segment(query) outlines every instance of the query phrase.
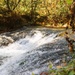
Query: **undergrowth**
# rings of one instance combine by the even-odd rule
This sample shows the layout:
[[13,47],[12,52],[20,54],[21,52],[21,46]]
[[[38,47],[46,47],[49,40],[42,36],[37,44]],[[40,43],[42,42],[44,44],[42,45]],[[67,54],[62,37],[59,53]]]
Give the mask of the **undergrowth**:
[[[53,65],[51,62],[50,65],[48,66],[49,68],[50,69],[46,72],[43,72],[39,75],[75,75],[75,61],[74,57],[75,59],[75,54],[73,54],[72,57],[71,61],[67,62],[68,63],[64,66],[58,65],[60,66],[55,68],[54,70]],[[32,75],[37,75],[33,73],[32,73]],[[66,63],[66,62],[65,61],[65,63]]]
[[64,67],[58,68],[60,69],[53,70],[49,70],[48,75],[75,75],[75,59],[73,60],[72,60]]

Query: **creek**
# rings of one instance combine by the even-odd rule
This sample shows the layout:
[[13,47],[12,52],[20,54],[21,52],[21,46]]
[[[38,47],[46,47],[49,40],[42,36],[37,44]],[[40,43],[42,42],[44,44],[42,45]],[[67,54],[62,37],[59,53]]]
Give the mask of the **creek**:
[[[63,38],[65,37],[60,37],[57,35],[63,31],[65,30],[54,30],[47,28],[32,28],[32,29],[28,31],[28,32],[24,38],[21,38],[10,44],[8,46],[0,47],[0,75],[32,75],[33,72],[36,75],[40,75],[40,73],[44,71],[48,71],[49,69],[48,67],[50,62],[54,63],[53,64],[53,65],[60,64],[62,60],[64,57],[64,55],[68,55],[67,56],[69,55],[68,50],[67,43],[65,39]],[[54,67],[55,69],[55,66]]]

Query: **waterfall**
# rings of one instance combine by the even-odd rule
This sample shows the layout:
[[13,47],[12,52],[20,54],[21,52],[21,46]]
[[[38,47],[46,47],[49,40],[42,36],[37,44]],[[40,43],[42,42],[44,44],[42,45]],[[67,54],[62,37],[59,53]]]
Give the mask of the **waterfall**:
[[[44,69],[45,65],[44,66],[43,68],[39,66],[41,65],[40,63],[42,62],[39,62],[39,58],[40,60],[39,55],[40,57],[42,53],[43,55],[43,52],[39,50],[39,52],[37,49],[42,46],[49,43],[54,43],[59,39],[61,38],[59,37],[57,37],[57,33],[49,33],[47,34],[40,31],[36,31],[34,30],[30,32],[26,37],[19,40],[11,44],[10,44],[6,47],[0,48],[0,56],[8,56],[9,58],[8,57],[6,62],[5,60],[4,62],[0,67],[0,75],[29,75],[29,73],[30,69],[35,70],[35,67],[39,67],[43,69],[41,70],[45,69],[45,67]],[[44,54],[46,52],[45,50]],[[36,64],[33,63],[35,62]]]

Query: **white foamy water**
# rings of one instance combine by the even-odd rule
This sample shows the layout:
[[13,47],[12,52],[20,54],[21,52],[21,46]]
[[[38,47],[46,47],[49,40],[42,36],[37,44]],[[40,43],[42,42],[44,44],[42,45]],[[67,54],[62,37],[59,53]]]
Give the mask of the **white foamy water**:
[[[26,38],[22,39],[19,39],[21,40],[14,42],[16,43],[11,44],[7,47],[3,48],[0,48],[0,55],[5,55],[12,56],[21,54],[29,51],[35,49],[35,48],[47,43],[49,43],[55,41],[55,39],[59,39],[54,37],[58,34],[55,34],[53,33],[47,36],[46,36],[39,31],[36,31],[33,36],[28,36],[27,34]],[[13,53],[14,53],[14,54],[13,55]]]
[[[5,64],[1,66],[0,69],[0,75],[15,75],[18,73],[14,74],[10,74],[12,70],[14,70],[18,68],[19,64],[18,65],[19,61],[20,61],[25,58],[23,57],[22,53],[23,54],[27,52],[31,51],[42,45],[49,43],[52,43],[56,41],[56,39],[58,39],[60,38],[55,36],[58,35],[53,33],[46,36],[42,33],[39,31],[35,31],[35,33],[31,36],[27,35],[24,39],[21,39],[17,41],[12,44],[11,44],[4,48],[0,48],[0,55],[5,56],[12,56],[10,60],[10,57],[7,62],[3,63]],[[22,75],[26,75],[28,74],[24,74]],[[20,75],[22,74],[17,74]]]

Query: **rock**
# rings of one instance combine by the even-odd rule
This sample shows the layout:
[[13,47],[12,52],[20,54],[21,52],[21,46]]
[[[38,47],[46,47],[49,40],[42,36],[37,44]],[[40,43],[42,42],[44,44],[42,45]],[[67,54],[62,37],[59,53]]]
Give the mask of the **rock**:
[[4,36],[2,37],[6,39],[11,43],[15,42],[14,41],[11,37]]
[[13,42],[22,38],[26,38],[25,37],[27,33],[27,29],[26,31],[25,28],[21,29],[23,28],[20,29],[12,32],[8,32],[0,34],[0,46],[6,46],[11,43],[13,43]]
[[2,36],[0,36],[0,46],[5,46],[9,44],[9,43],[13,43],[14,41],[12,38],[4,35]]
[[2,41],[2,38],[0,36],[0,41]]

